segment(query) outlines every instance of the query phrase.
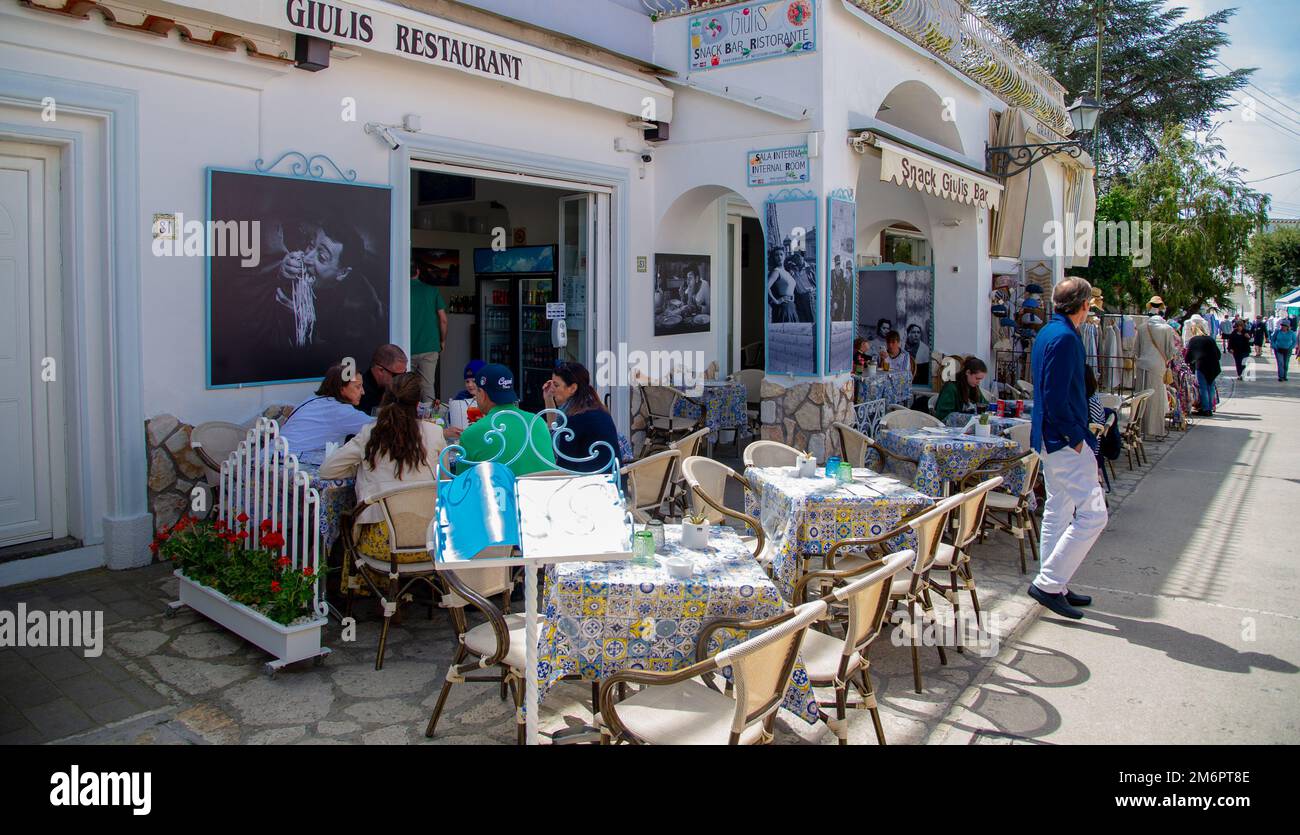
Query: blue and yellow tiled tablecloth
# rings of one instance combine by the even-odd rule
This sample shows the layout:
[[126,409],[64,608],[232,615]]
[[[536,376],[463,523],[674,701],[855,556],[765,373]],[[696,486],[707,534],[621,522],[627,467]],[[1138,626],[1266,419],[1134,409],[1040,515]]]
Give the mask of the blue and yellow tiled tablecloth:
[[704,423],[710,430],[709,443],[717,442],[720,429],[735,429],[740,439],[750,435],[747,411],[747,390],[741,382],[715,381],[706,381],[698,395],[695,389],[680,388],[691,400],[679,399],[674,406],[674,416],[692,418],[698,418],[703,407]]
[[[945,482],[958,483],[969,473],[999,459],[1013,458],[1020,455],[1020,448],[1015,441],[998,436],[978,436],[961,434],[952,429],[942,434],[915,429],[882,429],[876,439],[880,446],[893,453],[916,462],[917,466],[912,485],[915,489],[932,497],[943,497]],[[1023,485],[1023,468],[1018,468],[1009,475],[1002,489],[1008,492],[1018,492]]]
[[909,369],[893,371],[877,371],[875,375],[861,374],[855,375],[856,402],[860,403],[883,398],[887,403],[907,406],[911,405],[913,379]]
[[[539,640],[537,673],[541,698],[559,679],[576,674],[587,680],[598,680],[622,670],[674,671],[695,664],[697,636],[709,622],[721,619],[762,619],[778,614],[787,608],[778,591],[734,529],[712,527],[708,551],[687,550],[680,545],[680,525],[665,526],[665,543],[657,556],[686,556],[696,564],[695,575],[689,579],[673,579],[663,566],[641,567],[630,561],[564,563],[547,567],[543,598],[544,621]],[[795,669],[782,706],[811,723],[817,721],[820,712],[801,663]],[[739,639],[720,630],[717,651]]]
[[320,516],[321,554],[328,554],[340,535],[340,522],[342,515],[352,509],[356,504],[355,487],[355,478],[323,479],[316,475],[324,455],[308,453],[300,457],[300,469],[311,477],[311,486],[317,489],[320,495]]
[[[837,542],[849,538],[866,538],[878,536],[896,527],[903,518],[932,505],[933,499],[896,480],[865,469],[855,469],[855,484],[844,486],[829,478],[804,479],[792,476],[790,468],[776,467],[761,468],[749,467],[744,474],[754,490],[746,492],[745,512],[761,521],[766,534],[773,540],[773,575],[783,596],[789,598],[800,575],[802,554],[823,555]],[[914,537],[910,533],[888,545],[890,551],[914,546]]]

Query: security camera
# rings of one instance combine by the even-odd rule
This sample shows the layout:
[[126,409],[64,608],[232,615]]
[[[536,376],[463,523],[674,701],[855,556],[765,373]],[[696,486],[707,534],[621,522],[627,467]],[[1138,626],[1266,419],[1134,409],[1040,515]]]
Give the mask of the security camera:
[[648,152],[642,152],[640,155],[640,159],[642,163],[648,163],[652,162],[653,158],[652,154]]
[[396,150],[400,148],[402,144],[401,142],[388,126],[377,123],[367,123],[364,128],[365,133],[376,135],[389,146],[390,150]]

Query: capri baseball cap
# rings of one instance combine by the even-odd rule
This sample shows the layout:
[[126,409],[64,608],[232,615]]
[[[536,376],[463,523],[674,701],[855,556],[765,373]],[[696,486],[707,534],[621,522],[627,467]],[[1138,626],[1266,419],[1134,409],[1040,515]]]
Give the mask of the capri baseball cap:
[[494,404],[512,404],[518,402],[518,396],[515,390],[515,383],[512,371],[506,366],[498,364],[486,364],[478,371],[477,385]]

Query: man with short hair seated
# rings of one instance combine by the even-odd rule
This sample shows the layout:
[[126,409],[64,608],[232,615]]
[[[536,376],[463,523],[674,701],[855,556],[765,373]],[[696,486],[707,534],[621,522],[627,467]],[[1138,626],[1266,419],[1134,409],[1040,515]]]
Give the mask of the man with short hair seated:
[[[493,460],[507,465],[517,476],[556,468],[552,439],[546,421],[519,408],[512,370],[500,364],[487,364],[480,369],[476,381],[475,399],[484,416],[463,430],[459,442],[468,461],[479,462]],[[458,472],[466,470],[468,466],[458,466]]]

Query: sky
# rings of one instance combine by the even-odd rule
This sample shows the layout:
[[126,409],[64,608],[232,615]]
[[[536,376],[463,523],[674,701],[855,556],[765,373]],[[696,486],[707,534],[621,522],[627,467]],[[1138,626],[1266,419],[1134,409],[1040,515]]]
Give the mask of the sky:
[[[1228,7],[1239,10],[1226,27],[1232,43],[1219,52],[1219,59],[1233,69],[1257,67],[1250,86],[1235,94],[1238,103],[1217,116],[1224,124],[1219,131],[1232,161],[1247,170],[1246,181],[1259,180],[1300,168],[1300,68],[1296,59],[1297,44],[1300,40],[1300,0],[1165,0],[1166,7],[1187,7],[1190,17],[1196,18]],[[1273,197],[1272,217],[1300,218],[1300,170],[1250,186]],[[1251,120],[1246,106],[1250,105],[1253,98],[1255,118]]]

